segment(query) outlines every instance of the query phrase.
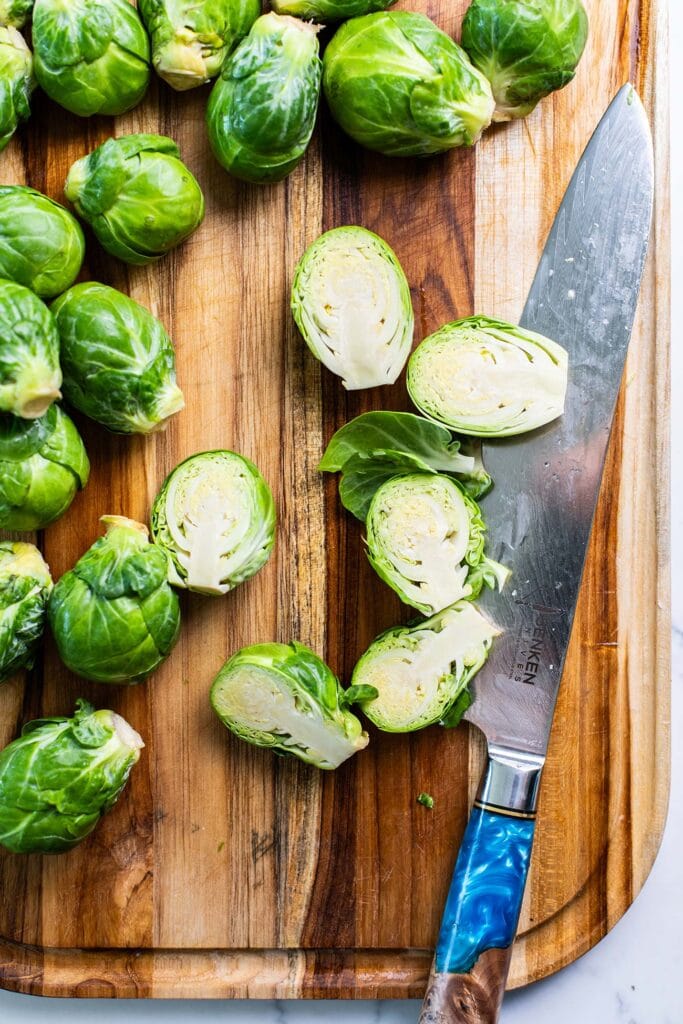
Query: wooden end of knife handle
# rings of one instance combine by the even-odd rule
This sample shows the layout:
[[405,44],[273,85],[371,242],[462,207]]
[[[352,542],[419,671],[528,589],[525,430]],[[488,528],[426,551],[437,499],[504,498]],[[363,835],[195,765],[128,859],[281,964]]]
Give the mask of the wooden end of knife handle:
[[482,953],[470,971],[465,974],[431,973],[418,1024],[496,1024],[504,994],[512,950],[511,946],[504,949],[489,949]]

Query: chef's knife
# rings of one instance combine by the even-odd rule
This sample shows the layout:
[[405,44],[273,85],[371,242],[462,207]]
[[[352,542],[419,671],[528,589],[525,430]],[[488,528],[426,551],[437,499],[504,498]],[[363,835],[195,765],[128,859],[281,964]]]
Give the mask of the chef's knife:
[[472,686],[474,701],[465,716],[487,736],[487,765],[458,856],[437,943],[435,958],[420,1018],[422,1024],[490,1024],[498,1019],[529,865],[539,784],[574,614],[613,415],[636,308],[650,228],[653,198],[653,163],[651,137],[645,112],[632,86],[623,86],[600,122],[572,178],[552,227],[521,320],[521,325],[556,340],[569,351],[569,380],[564,417],[532,434],[485,444],[484,461],[496,484],[483,504],[492,556],[509,566],[513,574],[503,594],[483,596],[479,606],[504,630]]

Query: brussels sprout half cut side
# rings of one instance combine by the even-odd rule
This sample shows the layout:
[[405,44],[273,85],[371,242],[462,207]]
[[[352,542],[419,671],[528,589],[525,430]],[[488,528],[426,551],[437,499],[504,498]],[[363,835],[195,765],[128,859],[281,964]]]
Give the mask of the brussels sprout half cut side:
[[0,275],[28,288],[42,299],[51,298],[66,290],[78,275],[84,258],[85,244],[82,230],[75,218],[64,207],[32,188],[23,186],[3,185],[0,189]]
[[289,644],[271,643],[258,644],[241,649],[227,661],[214,680],[210,697],[213,709],[224,724],[240,738],[255,745],[272,749],[277,753],[293,755],[322,769],[334,769],[370,742],[358,718],[348,708],[349,701],[372,695],[375,691],[344,691],[328,666],[312,651],[300,643],[293,642]]
[[581,0],[473,0],[464,17],[462,28],[462,45],[475,65],[490,81],[496,104],[493,120],[499,122],[526,117],[546,95],[567,85],[573,78],[586,44],[588,33],[588,18]]
[[389,479],[379,487],[372,500],[366,521],[368,559],[377,573],[399,596],[401,600],[428,615],[437,612],[463,598],[475,598],[483,585],[502,587],[509,574],[508,570],[484,555],[485,526],[478,506],[453,479],[439,474],[416,473]]
[[14,853],[59,853],[68,851],[82,841],[95,827],[103,814],[112,808],[123,790],[144,745],[140,736],[121,716],[110,710],[96,710],[87,702],[81,699],[72,718],[47,718],[26,723],[20,736],[0,752],[0,844]]
[[0,152],[6,147],[20,124],[30,117],[30,100],[35,84],[33,72],[33,57],[23,38],[16,28],[0,26]]
[[378,697],[359,703],[363,712],[379,729],[390,732],[411,732],[439,722],[456,725],[449,715],[473,677],[486,661],[493,638],[501,632],[486,620],[471,602],[462,600],[444,609],[425,621],[415,625],[389,629],[376,639],[357,663],[352,676],[352,685],[370,685],[378,691]]
[[568,375],[568,359],[566,351],[557,343],[540,335],[508,323],[481,316],[475,316],[448,324],[424,340],[413,353],[408,364],[407,385],[411,398],[420,411],[431,419],[463,434],[485,437],[500,437],[520,434],[550,422],[563,414]]
[[47,613],[60,657],[70,670],[95,682],[132,684],[142,681],[166,659],[176,641],[181,624],[178,597],[168,583],[168,555],[149,541],[147,528],[142,524],[121,516],[102,516],[107,531],[56,584],[50,596]]
[[169,580],[175,585],[208,594],[224,594],[252,576],[265,564],[273,548],[276,522],[275,508],[271,491],[258,469],[250,460],[229,450],[216,450],[196,454],[183,461],[169,475],[154,503],[151,518],[152,537],[169,555]]
[[47,599],[52,588],[52,581],[49,569],[37,548],[31,543],[5,541],[0,543],[0,683],[4,681],[22,668],[31,668],[45,624]]
[[345,389],[354,390],[395,383],[408,357],[413,337],[414,319],[409,286],[401,265],[393,251],[383,239],[362,227],[348,226],[333,229],[323,234],[306,250],[295,271],[291,297],[291,309],[298,328],[314,356],[341,378]]
[[326,48],[323,61],[323,87],[332,115],[346,133],[363,146],[390,156],[424,156],[445,151],[457,146],[474,144],[491,121],[495,104],[488,81],[471,63],[465,52],[424,14],[403,10],[374,13],[345,22],[337,31]]

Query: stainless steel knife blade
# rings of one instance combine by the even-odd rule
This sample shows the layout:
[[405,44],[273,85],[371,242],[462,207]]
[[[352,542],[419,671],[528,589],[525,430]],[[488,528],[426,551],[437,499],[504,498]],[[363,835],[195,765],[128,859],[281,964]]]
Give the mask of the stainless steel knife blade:
[[496,483],[482,504],[489,535],[489,553],[512,569],[512,578],[501,594],[489,591],[479,600],[483,611],[505,631],[494,644],[489,660],[472,684],[474,700],[465,717],[483,730],[490,744],[537,757],[545,754],[580,584],[611,425],[633,322],[650,229],[653,200],[653,151],[647,117],[636,92],[628,84],[619,92],[599,124],[571,180],[549,236],[520,323],[561,343],[569,352],[569,382],[564,416],[533,434],[484,444],[484,463]]

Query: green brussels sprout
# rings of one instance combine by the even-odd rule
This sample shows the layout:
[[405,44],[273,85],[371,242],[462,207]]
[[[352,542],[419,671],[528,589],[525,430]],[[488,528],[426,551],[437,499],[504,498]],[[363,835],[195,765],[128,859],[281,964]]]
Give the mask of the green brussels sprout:
[[6,147],[20,123],[26,121],[30,115],[30,99],[35,83],[33,72],[33,59],[29,49],[20,33],[14,27],[0,27],[0,152]]
[[4,682],[21,669],[32,667],[45,623],[47,600],[52,587],[52,581],[49,569],[37,548],[30,543],[5,541],[0,543],[0,682]]
[[42,417],[54,400],[61,397],[60,388],[62,377],[59,362],[59,340],[53,316],[43,302],[27,288],[10,280],[0,279],[0,402],[0,411],[10,412],[17,416],[29,419]]
[[38,419],[27,420],[8,415],[0,415],[0,529],[19,531],[32,531],[42,529],[60,517],[69,507],[77,491],[86,485],[89,474],[89,461],[81,438],[71,419],[56,405],[52,405],[44,416]]
[[491,121],[494,103],[489,82],[470,62],[464,51],[424,14],[401,10],[371,14],[348,21],[339,28],[326,48],[323,63],[323,88],[332,114],[343,130],[361,145],[389,156],[422,156],[442,152],[457,146],[474,144]]
[[316,26],[270,12],[257,19],[247,36],[226,60],[211,93],[207,110],[208,135],[214,154],[223,167],[236,177],[253,183],[267,183],[280,181],[293,171],[303,157],[313,132],[320,92],[321,66]]
[[362,227],[344,226],[325,232],[306,250],[295,271],[291,296],[291,309],[298,328],[313,355],[334,373],[341,377],[345,389],[354,390],[395,383],[408,357],[413,339],[414,319],[409,285],[396,255],[383,239]]
[[372,500],[366,521],[368,559],[377,573],[399,596],[401,600],[430,616],[462,598],[476,598],[484,585],[502,587],[509,574],[507,569],[484,555],[485,527],[479,507],[452,478],[439,474],[416,473],[389,479],[379,487]]
[[132,299],[113,288],[94,282],[85,282],[74,286],[58,298],[51,307],[60,337],[64,395],[73,406],[114,432],[146,434],[164,427],[170,417],[184,407],[183,395],[176,383],[174,348],[161,323],[147,310]]
[[581,0],[473,0],[465,15],[462,28],[462,44],[473,63],[490,81],[496,105],[492,120],[499,122],[526,117],[546,95],[565,86],[572,80],[586,43],[588,32],[588,19]]
[[9,26],[18,29],[22,28],[28,20],[33,6],[34,0],[0,0],[0,26]]
[[20,737],[0,751],[0,844],[14,853],[58,853],[68,851],[82,841],[97,825],[102,815],[112,808],[123,790],[144,745],[140,736],[122,717],[110,710],[95,710],[86,700],[78,699],[73,717],[44,718],[25,724]]
[[352,678],[352,685],[370,685],[378,691],[378,697],[360,704],[365,715],[381,730],[398,733],[414,731],[438,722],[450,726],[456,725],[469,703],[467,685],[486,661],[493,638],[501,632],[489,623],[469,601],[461,600],[424,621],[411,626],[395,627],[386,631],[375,640],[356,665]]
[[82,677],[96,682],[133,684],[142,681],[166,659],[176,641],[180,625],[180,613],[177,595],[168,582],[168,557],[164,551],[149,542],[147,527],[123,516],[101,516],[107,531],[55,585],[49,600],[48,616],[60,656],[68,668]]
[[138,104],[146,92],[150,78],[150,49],[148,37],[136,9],[126,0],[40,0],[36,0],[33,13],[32,36],[35,59],[35,73],[38,83],[47,95],[67,110],[81,116],[122,114]]
[[72,165],[63,190],[80,217],[87,222],[106,251],[125,262],[140,266],[152,263],[183,241],[201,224],[205,212],[203,195],[197,181],[179,158],[179,149],[170,138],[148,134],[133,134],[117,139],[110,139]]
[[359,720],[347,707],[356,700],[372,698],[377,691],[364,688],[344,691],[335,675],[315,653],[300,643],[293,642],[289,644],[263,643],[243,648],[226,661],[214,680],[210,695],[211,705],[223,724],[240,738],[255,745],[271,749],[280,754],[293,755],[322,769],[333,769],[367,745],[369,740]]
[[198,3],[194,0],[139,0],[139,8],[152,40],[153,64],[158,74],[176,90],[184,91],[206,83],[218,74],[226,57],[246,34],[261,12],[260,0],[208,0],[204,3]]
[[25,186],[1,185],[0,190],[0,276],[8,278],[30,289],[42,298],[50,298],[59,294],[71,285],[81,269],[85,248],[83,233],[77,221],[64,207],[34,189]]
[[275,12],[281,15],[288,15],[325,23],[344,20],[389,8],[395,4],[397,0],[271,0],[271,6]]
[[168,553],[170,562],[169,580],[173,585],[206,594],[225,594],[258,572],[269,558],[274,543],[276,520],[275,508],[271,491],[258,469],[251,461],[232,451],[216,450],[196,454],[182,461],[166,479],[153,505],[151,517],[152,540]]
[[486,437],[499,437],[520,434],[543,425],[562,415],[567,385],[568,359],[566,351],[558,344],[540,335],[509,323],[482,316],[475,316],[447,324],[422,342],[410,357],[406,384],[413,402],[429,418],[465,434]]

